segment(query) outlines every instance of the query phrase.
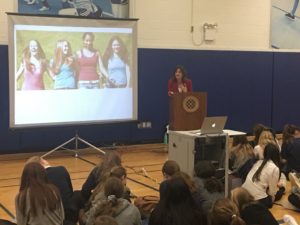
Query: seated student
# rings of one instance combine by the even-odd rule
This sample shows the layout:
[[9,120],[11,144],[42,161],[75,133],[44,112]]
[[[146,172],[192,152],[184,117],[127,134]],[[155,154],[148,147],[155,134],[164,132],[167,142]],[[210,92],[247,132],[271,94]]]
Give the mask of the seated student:
[[169,78],[168,85],[168,95],[171,96],[175,94],[176,93],[182,93],[191,92],[192,90],[192,81],[189,79],[187,79],[187,73],[184,67],[180,65],[177,65],[175,68],[174,74],[170,80]]
[[107,215],[112,217],[116,220],[118,224],[127,225],[141,225],[141,217],[138,209],[132,204],[125,199],[121,198],[124,192],[124,185],[120,179],[113,177],[109,177],[104,186],[104,191],[106,199],[98,202],[91,208],[85,224],[88,225],[94,225],[95,220],[99,216]]
[[[275,136],[270,128],[264,128],[266,129],[262,131],[259,138],[258,145],[255,146],[254,151],[256,158],[262,160],[264,157],[264,150],[266,145],[270,143],[278,147],[279,152],[280,150],[279,145]],[[275,201],[280,200],[283,195],[285,191],[286,181],[286,177],[284,173],[281,173],[280,179],[277,186],[278,186],[279,190],[277,192],[275,196]]]
[[259,137],[262,131],[268,128],[265,125],[257,123],[258,124],[254,124],[253,128],[252,128],[254,139],[248,143],[254,148],[258,143]]
[[280,178],[280,154],[277,145],[271,144],[267,144],[264,150],[264,160],[259,160],[254,164],[252,168],[248,174],[246,179],[242,186],[243,187],[248,190],[251,195],[257,200],[264,205],[269,208],[271,208],[275,199],[275,195],[278,190],[278,182]]
[[69,172],[67,170],[64,166],[51,166],[49,162],[42,158],[38,156],[34,156],[30,158],[29,158],[26,163],[34,162],[39,163],[45,168],[47,177],[50,183],[54,184],[58,189],[60,192],[61,197],[64,208],[65,218],[68,222],[72,222],[75,225],[78,220],[78,212],[82,201],[81,197],[79,193],[74,193],[72,184]]
[[208,213],[208,212],[212,207],[212,206],[217,199],[224,198],[225,194],[224,193],[224,186],[221,181],[216,178],[215,177],[216,173],[216,169],[214,165],[209,161],[198,161],[195,166],[194,169],[194,178],[193,178],[196,185],[197,192],[199,192],[200,198],[202,202],[202,209],[204,213]]
[[232,190],[231,195],[231,200],[236,204],[239,209],[241,217],[247,224],[266,225],[278,225],[278,223],[270,211],[265,206],[254,200],[254,198],[245,188],[239,187]]
[[165,197],[161,198],[158,204],[152,212],[149,221],[149,225],[204,225],[202,213],[200,209],[198,209],[192,197],[190,190],[188,186],[182,177],[176,177],[166,181],[166,188]]
[[110,174],[111,169],[116,166],[121,166],[121,159],[120,154],[116,151],[108,151],[104,156],[104,157],[101,163],[100,163],[91,171],[83,185],[81,191],[81,193],[85,201],[86,203],[90,197],[92,192],[97,185],[108,177]]
[[288,178],[288,175],[291,169],[287,167],[286,153],[286,149],[288,149],[289,148],[291,143],[293,142],[295,133],[298,128],[295,125],[291,124],[285,124],[283,128],[282,135],[281,153],[281,156],[282,170]]
[[263,159],[264,151],[265,146],[270,143],[276,145],[277,145],[276,141],[272,133],[268,130],[263,130],[259,137],[258,143],[254,148],[254,153],[257,159]]
[[224,198],[222,199],[218,199],[213,206],[213,207],[209,215],[209,217],[210,225],[246,225],[246,224],[240,216],[239,211],[237,207],[230,199]]
[[[260,136],[263,131],[270,131],[272,134],[277,144],[280,145],[277,143],[279,143],[277,139],[276,138],[276,134],[273,130],[273,129],[266,126],[262,124],[258,124],[260,123],[253,125],[253,132],[254,140],[250,141],[249,144],[254,148],[257,144],[258,146],[259,138]],[[280,148],[279,149],[280,151]]]
[[[126,185],[127,183],[127,174],[126,169],[122,166],[116,166],[112,168],[110,172],[109,177],[105,178],[107,179],[110,177],[114,177],[119,178],[124,186],[124,192],[122,197],[130,202],[131,201],[130,196],[131,195],[130,190]],[[101,199],[105,198],[104,193],[104,187],[105,181],[104,181],[100,183],[99,183],[93,192],[89,200],[90,202],[91,200],[92,204],[98,201],[99,200],[103,200]]]
[[285,164],[285,168],[284,170],[287,175],[290,171],[293,171],[300,172],[300,128],[294,125],[290,125],[285,125],[283,132],[283,138],[282,151],[281,155],[284,160]]
[[202,209],[202,204],[203,204],[205,200],[201,195],[201,194],[198,189],[195,182],[187,173],[180,171],[179,171],[170,178],[172,179],[180,177],[181,178],[185,181],[189,188],[193,199],[196,204],[196,206],[200,209]]
[[[106,180],[97,185],[91,196],[84,209],[80,210],[80,220],[85,221],[89,214],[89,210],[93,207],[100,201],[105,200],[106,198],[104,191],[104,187]],[[123,193],[122,197],[130,202],[131,202],[130,197],[130,190],[126,185],[127,175],[125,167],[117,166],[113,167],[110,173],[110,175],[107,179],[110,177],[115,177],[121,180],[121,181],[124,186],[124,193]]]
[[160,193],[160,196],[164,196],[166,182],[164,181],[171,179],[173,175],[174,175],[179,172],[180,172],[180,168],[179,164],[175,161],[173,160],[167,160],[164,164],[162,168],[163,180],[160,185],[159,189]]
[[179,172],[180,172],[180,167],[178,163],[176,161],[172,160],[167,160],[163,165],[162,169],[162,173],[164,178],[164,180],[166,180],[170,179],[173,175]]
[[59,190],[52,184],[48,181],[45,170],[40,164],[35,162],[31,162],[26,164],[23,170],[21,178],[20,190],[16,197],[16,216],[17,224],[20,225],[36,224],[37,225],[62,225],[64,218],[64,212],[62,202],[60,196]]
[[249,164],[248,169],[244,168],[245,167],[247,162],[250,160],[253,162],[254,156],[254,154],[252,146],[248,143],[247,136],[245,135],[241,135],[237,136],[234,136],[233,139],[232,147],[229,154],[229,163],[232,174],[241,178],[246,178],[247,175],[251,168],[253,164],[251,163]]

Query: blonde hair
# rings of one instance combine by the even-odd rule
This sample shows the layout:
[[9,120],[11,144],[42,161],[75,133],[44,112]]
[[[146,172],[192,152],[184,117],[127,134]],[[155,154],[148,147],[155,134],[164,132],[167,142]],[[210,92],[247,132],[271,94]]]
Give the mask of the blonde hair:
[[253,202],[254,202],[254,198],[248,191],[248,190],[242,187],[237,187],[231,191],[231,200],[235,203],[239,210],[241,210],[245,208],[248,205]]
[[273,135],[270,131],[266,130],[262,132],[259,137],[258,144],[259,145],[264,149],[266,145],[270,143],[276,145],[277,145],[277,144]]
[[[51,67],[52,70],[55,75],[57,75],[60,71],[61,68],[64,63],[68,65],[74,70],[76,69],[74,61],[72,57],[72,49],[70,43],[66,40],[58,40],[54,52],[53,64]],[[68,51],[66,55],[64,55],[63,48],[64,48],[64,44],[67,44],[68,46]]]
[[234,162],[238,165],[240,165],[247,160],[249,158],[253,158],[255,157],[254,153],[253,148],[250,144],[246,143],[247,144],[239,144],[233,147],[230,154],[230,157],[235,157],[236,162]]

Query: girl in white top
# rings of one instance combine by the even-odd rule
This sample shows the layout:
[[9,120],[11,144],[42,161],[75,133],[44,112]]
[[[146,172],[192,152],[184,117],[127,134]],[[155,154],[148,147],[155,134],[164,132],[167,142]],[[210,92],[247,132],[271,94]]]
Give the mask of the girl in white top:
[[254,165],[248,174],[246,179],[242,187],[248,190],[251,195],[254,196],[254,199],[257,200],[269,208],[271,208],[274,200],[275,199],[275,195],[278,189],[278,182],[280,178],[280,155],[279,150],[276,144],[275,145],[270,143],[265,146],[264,153],[264,160],[258,160]]

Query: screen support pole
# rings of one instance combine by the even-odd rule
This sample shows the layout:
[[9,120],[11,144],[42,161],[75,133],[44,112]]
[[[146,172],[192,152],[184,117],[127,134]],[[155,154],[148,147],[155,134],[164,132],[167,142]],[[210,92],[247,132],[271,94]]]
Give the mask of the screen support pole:
[[[99,148],[95,146],[83,139],[79,137],[78,132],[78,130],[76,130],[75,136],[62,144],[53,149],[41,156],[43,158],[47,156],[60,149],[63,149],[73,151],[75,152],[75,157],[78,157],[78,143],[79,141],[94,149],[104,155],[105,155],[105,152]],[[69,149],[65,148],[65,146],[74,141],[75,141],[75,149]]]

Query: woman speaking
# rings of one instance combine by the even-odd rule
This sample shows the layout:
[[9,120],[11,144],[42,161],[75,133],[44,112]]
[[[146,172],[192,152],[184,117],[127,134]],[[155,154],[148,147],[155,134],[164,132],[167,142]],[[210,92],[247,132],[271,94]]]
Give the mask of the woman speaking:
[[189,79],[187,79],[187,75],[186,71],[183,66],[179,65],[178,64],[175,68],[175,70],[173,76],[168,82],[168,95],[171,96],[175,94],[173,93],[182,93],[191,92],[192,90],[192,81]]

